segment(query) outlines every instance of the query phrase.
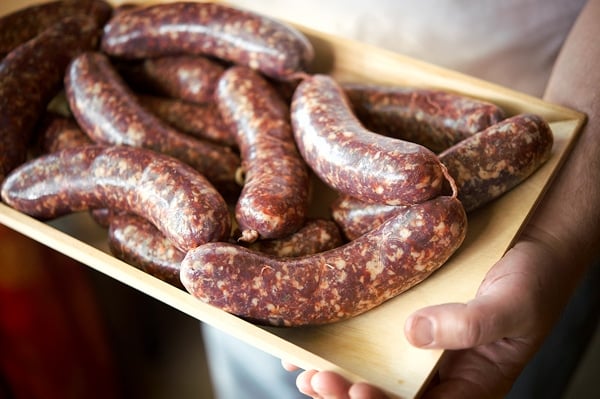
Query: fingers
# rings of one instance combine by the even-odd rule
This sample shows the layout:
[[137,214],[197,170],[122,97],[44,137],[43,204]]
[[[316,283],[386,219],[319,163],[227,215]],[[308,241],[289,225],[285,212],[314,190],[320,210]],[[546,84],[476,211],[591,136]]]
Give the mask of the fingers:
[[544,320],[548,312],[555,313],[554,310],[546,308],[553,290],[540,272],[541,265],[535,262],[532,251],[522,245],[520,247],[511,249],[488,273],[475,298],[465,304],[451,303],[423,308],[410,315],[405,324],[405,334],[410,343],[418,347],[427,348],[460,349],[469,348],[493,342],[506,337],[513,338],[543,334],[547,324]]
[[348,381],[337,373],[329,371],[319,371],[312,370],[301,373],[298,377],[296,383],[300,392],[313,398],[326,399],[385,399],[388,397],[378,389],[365,383],[359,383],[353,384]]
[[351,383],[336,373],[327,371],[322,371],[320,372],[313,370],[302,372],[298,377],[296,383],[298,388],[303,394],[320,399],[349,399],[348,393]]
[[291,372],[295,371],[299,369],[299,367],[287,361],[282,359],[281,362],[281,364],[284,369],[285,370]]
[[349,391],[349,395],[350,399],[385,399],[388,397],[376,388],[368,384],[364,383],[356,383],[351,386]]

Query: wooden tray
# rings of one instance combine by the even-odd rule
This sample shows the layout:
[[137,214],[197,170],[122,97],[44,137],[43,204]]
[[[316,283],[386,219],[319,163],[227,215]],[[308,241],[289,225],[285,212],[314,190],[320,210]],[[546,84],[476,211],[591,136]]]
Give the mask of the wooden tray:
[[[469,217],[469,231],[462,247],[441,269],[421,284],[375,309],[353,319],[325,326],[293,329],[259,327],[198,301],[187,293],[157,279],[115,258],[107,252],[106,231],[96,226],[86,214],[71,215],[49,223],[39,222],[0,203],[0,223],[24,234],[109,276],[277,357],[286,359],[305,369],[335,370],[353,381],[367,381],[380,387],[396,398],[415,398],[435,370],[442,350],[423,350],[412,347],[403,336],[403,325],[408,315],[420,307],[448,302],[464,302],[472,298],[486,273],[508,248],[565,158],[585,119],[583,114],[499,86],[374,47],[301,28],[314,44],[317,52],[315,71],[329,73],[341,80],[360,80],[414,86],[437,87],[485,99],[504,107],[508,114],[527,112],[539,114],[549,122],[556,138],[551,159],[530,178],[512,191]],[[5,1],[0,6],[0,15],[39,1]],[[315,212],[324,212],[330,198],[325,194]]]

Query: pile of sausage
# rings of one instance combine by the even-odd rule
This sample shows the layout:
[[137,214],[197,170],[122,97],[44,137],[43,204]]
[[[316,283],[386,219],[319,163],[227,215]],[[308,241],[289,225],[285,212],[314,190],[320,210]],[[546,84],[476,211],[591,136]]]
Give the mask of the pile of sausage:
[[[107,231],[112,254],[208,303],[252,322],[281,326],[315,325],[344,320],[373,308],[416,285],[442,266],[460,247],[466,234],[467,214],[498,197],[526,179],[549,158],[553,143],[552,131],[542,118],[528,113],[509,117],[495,104],[440,90],[335,81],[330,75],[309,72],[315,54],[310,41],[294,28],[256,13],[216,3],[180,2],[114,8],[103,0],[60,0],[32,6],[0,18],[0,177],[2,202],[38,219],[50,219],[74,212],[88,211]],[[309,210],[320,198],[313,194],[313,179],[320,179],[339,196],[330,205],[330,218],[310,218]]]

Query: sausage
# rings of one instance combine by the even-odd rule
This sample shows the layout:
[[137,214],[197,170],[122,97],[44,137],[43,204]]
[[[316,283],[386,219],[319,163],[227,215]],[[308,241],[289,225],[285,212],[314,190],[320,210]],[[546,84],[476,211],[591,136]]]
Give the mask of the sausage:
[[151,275],[179,288],[183,288],[179,277],[180,265],[186,253],[174,246],[153,224],[138,216],[130,214],[113,215],[110,221],[108,231],[108,241],[109,249],[114,256],[134,266]]
[[182,100],[200,104],[213,102],[213,96],[217,81],[226,68],[221,62],[201,56],[183,55],[143,59],[139,62],[128,62],[118,66],[118,70],[128,84],[136,90],[149,94]]
[[546,121],[540,116],[526,113],[513,116],[502,121],[442,152],[439,156],[458,187],[458,197],[467,211],[471,212],[510,190],[528,177],[550,158],[554,139],[552,130]]
[[48,104],[61,89],[63,77],[68,64],[72,58],[82,51],[94,48],[98,44],[99,32],[97,24],[90,18],[80,16],[65,19],[34,38],[11,51],[0,63],[0,183],[10,171],[26,160],[28,145],[34,134],[37,122],[43,115]]
[[97,143],[124,145],[148,148],[177,158],[190,165],[204,175],[212,183],[227,196],[239,192],[239,187],[235,180],[235,173],[240,164],[239,156],[228,147],[200,140],[180,132],[163,123],[160,119],[145,109],[137,102],[134,94],[125,84],[106,55],[99,52],[87,52],[77,57],[71,64],[66,73],[65,82],[66,95],[75,118],[83,130]]
[[353,240],[378,226],[398,212],[403,211],[406,206],[398,206],[375,203],[366,203],[355,198],[345,195],[340,195],[330,204],[332,218],[341,230],[345,238],[349,240]]
[[[183,288],[180,278],[181,263],[186,253],[177,248],[157,229],[148,221],[135,214],[112,214],[108,225],[109,249],[114,256],[154,276],[179,288]],[[273,255],[290,257],[317,253],[342,245],[341,236],[336,224],[332,221],[323,219],[316,219],[307,222],[305,226],[288,238],[254,242],[251,246],[253,250]]]
[[65,18],[73,16],[77,14],[89,16],[93,18],[99,26],[103,26],[111,16],[112,8],[108,2],[101,0],[63,0],[32,5],[0,17],[0,58],[2,58],[15,48],[40,34],[44,31]]
[[240,240],[251,242],[259,238],[266,239],[284,237],[298,230],[305,223],[309,201],[309,180],[308,169],[297,150],[289,120],[289,108],[276,91],[260,74],[246,67],[235,66],[228,69],[222,76],[218,83],[216,93],[216,101],[222,116],[231,131],[235,132],[245,178],[242,189],[235,208],[235,216],[242,233]]
[[92,145],[93,141],[84,133],[74,119],[53,113],[47,113],[40,125],[38,133],[40,144],[40,151],[43,153],[49,153],[57,151],[64,148],[75,147],[86,145]]
[[332,249],[342,245],[344,241],[338,225],[332,220],[324,219],[310,219],[297,231],[288,236],[279,239],[263,240],[258,240],[248,246],[255,251],[281,257],[294,257],[317,253]]
[[503,109],[493,103],[442,90],[388,86],[379,84],[345,83],[342,86],[359,120],[369,129],[378,133],[420,144],[437,153],[490,126],[506,118]]
[[[553,134],[548,124],[539,116],[528,114],[521,114],[506,119],[462,141],[440,154],[440,159],[454,179],[456,185],[457,197],[462,203],[467,213],[472,212],[504,194],[526,179],[544,164],[550,156],[553,143]],[[343,232],[346,238],[351,240],[375,228],[397,212],[401,211],[403,207],[367,203],[348,196],[341,195],[331,205],[332,217]]]
[[157,4],[118,14],[106,24],[101,46],[102,50],[112,56],[128,59],[147,58],[181,54],[204,55],[256,69],[268,76],[284,80],[304,69],[313,61],[314,51],[312,45],[302,33],[292,27],[270,18],[253,12],[217,3],[203,2],[177,2],[165,4]]
[[114,210],[105,208],[100,208],[98,209],[93,209],[89,211],[90,216],[100,227],[107,228],[110,226],[110,222],[115,215],[127,214],[123,212],[115,212]]
[[402,140],[383,136],[365,129],[353,113],[345,95],[338,83],[330,76],[317,74],[306,78],[299,84],[294,94],[291,107],[291,119],[296,142],[303,158],[321,180],[337,191],[368,202],[383,203],[391,205],[406,205],[425,201],[438,195],[442,190],[444,173],[442,165],[434,153],[420,145]]
[[168,98],[145,94],[137,94],[137,100],[142,106],[165,122],[179,131],[201,139],[228,146],[236,146],[235,134],[225,124],[215,102],[202,104],[192,103],[176,99]]
[[149,220],[180,249],[185,251],[207,242],[225,239],[230,235],[231,223],[227,205],[216,189],[199,173],[189,166],[174,158],[145,149],[123,146],[90,145],[73,148],[68,148],[32,159],[13,171],[6,179],[1,188],[2,199],[10,206],[21,212],[40,219],[50,219],[69,213],[92,209],[107,208],[136,214]]
[[[74,148],[82,146],[95,144],[81,129],[77,123],[73,118],[49,112],[44,119],[39,129],[40,153],[44,154],[56,152],[65,148]],[[107,228],[110,220],[113,216],[115,212],[108,209],[94,209],[90,211],[90,216],[101,226]]]
[[258,253],[231,243],[209,243],[190,250],[181,263],[180,278],[186,290],[192,295],[202,301],[256,323],[284,326],[316,325],[335,322],[355,316],[375,307],[421,282],[442,265],[460,246],[466,234],[467,219],[462,205],[455,197],[439,196],[434,199],[408,207],[375,229],[357,239],[337,248],[317,254],[293,258],[280,258]]

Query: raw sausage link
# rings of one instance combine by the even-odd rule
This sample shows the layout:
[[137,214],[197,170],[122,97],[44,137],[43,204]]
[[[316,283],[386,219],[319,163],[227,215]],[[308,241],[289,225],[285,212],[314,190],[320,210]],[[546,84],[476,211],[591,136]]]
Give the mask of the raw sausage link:
[[78,14],[92,17],[97,22],[98,26],[102,26],[107,22],[111,15],[112,11],[110,4],[102,0],[65,0],[63,1],[55,1],[33,5],[16,11],[7,15],[0,17],[0,58],[2,58],[18,46],[33,38],[63,19]]
[[201,56],[190,56],[182,55],[146,59],[140,62],[128,62],[118,66],[119,72],[130,86],[141,92],[202,104],[213,101],[213,96],[217,81],[225,69],[224,65],[214,60]]
[[102,50],[113,56],[127,58],[147,58],[179,54],[191,54],[211,56],[227,61],[257,69],[266,75],[280,79],[285,79],[306,68],[315,56],[312,45],[303,34],[292,27],[262,15],[221,4],[206,2],[176,2],[167,4],[158,4],[118,14],[107,23],[102,42]]
[[319,219],[312,219],[306,221],[305,225],[296,232],[289,236],[278,239],[256,241],[248,247],[252,250],[271,255],[283,257],[293,257],[300,256],[322,252],[341,246],[344,242],[343,238],[337,224],[333,220]]
[[300,151],[306,162],[322,180],[336,190],[368,202],[384,203],[392,205],[403,205],[421,202],[439,195],[443,185],[443,169],[435,154],[423,146],[402,140],[383,136],[367,130],[362,126],[351,110],[347,99],[340,86],[332,77],[325,75],[314,75],[304,79],[297,88],[292,101],[291,114],[295,137]]
[[68,64],[72,58],[82,51],[94,48],[97,44],[99,36],[99,28],[92,19],[85,17],[73,17],[64,20],[45,31],[35,38],[14,49],[0,64],[0,183],[13,168],[26,160],[28,144],[34,133],[37,122],[44,112],[48,104],[62,87],[62,79]]
[[[74,148],[82,146],[95,144],[81,129],[74,119],[60,115],[48,113],[41,125],[38,135],[40,143],[40,154],[52,153],[67,148]],[[101,227],[108,227],[110,218],[113,216],[114,212],[108,209],[94,209],[90,211],[90,215]]]
[[241,240],[251,242],[259,238],[266,239],[284,237],[296,231],[304,224],[308,210],[309,195],[309,181],[308,168],[305,164],[296,147],[289,119],[289,108],[276,91],[260,74],[246,67],[236,66],[228,69],[222,76],[217,87],[216,96],[218,107],[225,122],[236,135],[236,140],[239,147],[245,181],[235,209],[235,216],[242,233]]
[[71,109],[80,126],[95,142],[148,148],[177,158],[190,165],[204,175],[212,183],[227,196],[239,192],[239,187],[235,181],[235,173],[240,164],[239,156],[228,147],[200,140],[180,132],[163,123],[159,118],[142,107],[136,100],[135,96],[122,80],[106,55],[99,52],[87,52],[78,57],[71,63],[65,78],[65,88]]
[[[177,248],[158,230],[148,220],[132,214],[112,214],[108,223],[109,245],[112,254],[122,260],[160,279],[183,289],[180,279],[180,269],[185,253]],[[252,250],[274,255],[289,257],[313,254],[337,247],[342,244],[341,236],[336,224],[332,221],[318,219],[307,222],[305,226],[292,236],[281,239],[262,241],[258,241],[251,245]]]
[[438,197],[430,201],[407,207],[405,211],[388,220],[376,229],[345,245],[319,254],[295,258],[279,258],[258,253],[234,244],[224,243],[209,243],[189,251],[181,264],[181,280],[187,291],[202,301],[254,322],[283,326],[315,325],[334,322],[358,315],[407,290],[422,281],[442,265],[459,248],[466,234],[467,219],[462,205],[455,197]]
[[151,275],[180,288],[183,288],[179,277],[180,271],[180,264],[186,254],[174,246],[153,224],[138,216],[130,214],[112,215],[110,220],[108,232],[108,242],[111,253],[116,257],[142,270]]
[[74,119],[60,115],[48,113],[44,118],[39,129],[38,134],[40,145],[40,151],[43,153],[51,153],[66,148],[93,144],[93,142],[81,129]]
[[343,233],[346,239],[353,240],[378,226],[398,212],[403,210],[406,207],[374,203],[367,203],[346,195],[339,195],[331,204],[331,214],[333,219]]
[[179,248],[185,251],[207,242],[225,239],[230,235],[231,222],[227,206],[222,197],[204,177],[192,168],[176,159],[145,149],[122,146],[109,146],[92,145],[65,149],[33,159],[15,170],[6,178],[1,191],[2,198],[9,206],[36,218],[49,219],[73,212],[101,208],[133,213],[148,219]]
[[200,104],[187,102],[180,100],[150,95],[138,95],[137,98],[139,103],[148,110],[176,129],[182,132],[201,139],[228,146],[236,146],[235,134],[226,126],[214,101],[210,103]]
[[553,144],[553,134],[549,125],[540,116],[529,114],[520,114],[504,120],[469,138],[444,151],[439,156],[458,186],[458,197],[468,212],[478,208],[505,193],[523,181],[541,166],[550,157]]
[[357,116],[367,129],[389,136],[398,138],[420,144],[437,153],[490,126],[505,118],[504,111],[495,104],[442,90],[424,89],[379,85],[375,84],[346,83],[342,86]]
[[[469,138],[440,154],[440,159],[447,167],[448,171],[453,177],[457,186],[457,196],[468,214],[504,194],[531,175],[550,157],[553,141],[553,136],[550,128],[542,118],[532,115],[522,114],[507,119]],[[354,239],[379,225],[402,209],[402,207],[367,203],[348,196],[340,196],[331,205],[333,218],[349,240]]]

